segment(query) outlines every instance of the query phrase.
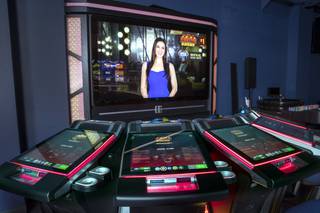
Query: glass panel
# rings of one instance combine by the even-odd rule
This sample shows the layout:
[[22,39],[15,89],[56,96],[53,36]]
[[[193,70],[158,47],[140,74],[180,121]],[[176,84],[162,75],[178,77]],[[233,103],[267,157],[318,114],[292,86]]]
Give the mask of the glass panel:
[[84,114],[84,102],[83,93],[81,93],[75,96],[76,97],[71,98],[70,104],[71,110],[71,122],[74,122],[76,120],[83,120],[85,119]]
[[68,46],[68,50],[71,51],[79,56],[82,56],[81,43],[81,21],[80,17],[68,17],[67,20],[67,24]]
[[82,62],[71,56],[68,56],[69,74],[69,78],[70,94],[72,94],[83,87],[83,81],[82,66]]

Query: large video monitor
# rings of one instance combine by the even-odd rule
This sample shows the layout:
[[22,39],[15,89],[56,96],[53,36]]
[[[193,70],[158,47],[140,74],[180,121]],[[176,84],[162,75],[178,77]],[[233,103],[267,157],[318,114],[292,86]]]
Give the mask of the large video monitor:
[[[212,170],[212,165],[208,161],[209,157],[204,155],[192,132],[184,132],[177,135],[169,136],[165,133],[134,134],[131,135],[127,143],[126,150],[123,160],[123,166],[122,175],[136,175],[165,174],[172,173],[195,172]],[[149,143],[150,145],[135,149],[136,148]]]
[[[84,1],[67,3],[68,15],[68,46],[70,81],[72,119],[82,116],[86,119],[111,120],[122,120],[126,121],[162,117],[178,118],[192,116],[196,117],[208,115],[215,110],[215,98],[217,34],[217,23],[214,19],[187,14],[168,9],[156,7],[147,7],[110,1],[106,2],[97,1],[93,4],[90,0]],[[83,72],[78,71],[82,66]],[[73,80],[80,78],[80,81]]]
[[[95,16],[92,20],[92,72],[93,102],[94,106],[120,105],[134,103],[143,103],[147,101],[176,100],[208,99],[209,92],[208,49],[210,38],[207,31],[196,29],[187,29],[183,27],[171,26],[163,26],[146,22],[143,24],[129,21],[121,22],[118,20],[112,20],[99,16]],[[144,73],[146,79],[142,79]],[[158,48],[163,52],[158,52]],[[178,91],[171,91],[174,89]]]
[[296,148],[280,140],[273,136],[255,128],[251,126],[247,125],[242,125],[244,126],[239,126],[212,130],[212,132],[235,150],[252,163],[256,163],[263,162],[298,152],[300,152]]
[[84,130],[66,129],[54,136],[37,145],[37,146],[23,154],[14,159],[13,162],[15,162],[34,167],[67,174],[68,173],[77,166],[87,157],[103,144],[107,139],[111,135],[90,130]]

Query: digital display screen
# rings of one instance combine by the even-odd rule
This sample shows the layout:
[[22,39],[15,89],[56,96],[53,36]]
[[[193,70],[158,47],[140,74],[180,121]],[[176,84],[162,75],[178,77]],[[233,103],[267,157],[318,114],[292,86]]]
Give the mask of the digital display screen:
[[93,92],[93,105],[98,106],[117,105],[144,102],[144,99],[151,99],[156,100],[164,98],[178,100],[198,99],[199,100],[208,98],[209,90],[209,57],[210,37],[208,31],[191,29],[187,30],[154,23],[149,21],[148,23],[126,20],[123,22],[116,20],[108,19],[95,15],[92,19],[91,51],[92,57],[91,63]]
[[130,161],[130,168],[129,169],[131,173],[157,173],[172,172],[208,169],[208,166],[192,132],[184,132],[180,134],[172,136],[166,136],[169,134],[137,134],[131,135],[129,142],[131,143],[131,147],[134,148],[152,141],[156,141],[149,145],[130,152],[128,160]]
[[234,127],[215,130],[212,130],[212,132],[227,143],[241,152],[245,155],[252,161],[258,162],[263,161],[270,159],[293,153],[293,152],[297,151],[295,148],[280,140],[264,132],[253,127],[248,125],[243,125],[245,126],[240,126]]
[[82,159],[83,159],[90,154],[102,144],[106,140],[108,135],[100,133],[90,130],[79,130],[67,129],[50,138],[29,151],[21,156],[17,157],[17,161],[28,165],[30,164],[33,166],[66,173],[72,169],[80,163]]

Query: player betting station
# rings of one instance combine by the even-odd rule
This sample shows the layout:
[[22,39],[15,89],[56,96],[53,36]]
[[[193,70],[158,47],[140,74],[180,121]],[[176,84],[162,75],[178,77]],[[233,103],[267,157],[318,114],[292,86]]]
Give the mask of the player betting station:
[[[91,173],[99,172],[99,169],[91,168],[95,161],[104,154],[113,144],[116,141],[124,127],[123,123],[119,122],[95,121],[85,121],[77,123],[74,128],[66,129],[51,137],[39,144],[35,147],[1,166],[0,171],[1,188],[8,190],[36,200],[47,202],[56,199],[70,191],[73,185],[76,187],[79,185],[84,187],[93,181],[97,181]],[[81,129],[83,125],[86,129]]]
[[122,206],[139,205],[158,205],[170,203],[187,202],[200,202],[216,200],[227,196],[228,189],[223,177],[217,170],[207,151],[206,151],[193,130],[191,122],[186,120],[171,121],[158,123],[136,121],[128,124],[127,137],[122,154],[118,191],[116,198],[117,203]]
[[228,118],[216,120],[200,119],[196,119],[195,122],[198,129],[205,138],[213,145],[219,149],[232,160],[246,170],[251,176],[253,181],[265,187],[275,187],[299,180],[299,179],[309,175],[315,170],[318,165],[318,160],[306,152],[252,126],[245,124],[239,124],[236,119]]

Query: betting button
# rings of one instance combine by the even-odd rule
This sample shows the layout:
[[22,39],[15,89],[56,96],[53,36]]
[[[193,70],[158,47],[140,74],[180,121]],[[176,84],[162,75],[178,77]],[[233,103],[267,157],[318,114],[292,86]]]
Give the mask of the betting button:
[[86,192],[90,192],[96,190],[100,184],[100,182],[97,178],[88,176],[86,176],[76,181],[72,186],[73,189],[79,191]]
[[75,182],[75,184],[80,185],[84,187],[90,187],[95,185],[96,183],[97,185],[98,180],[95,178],[86,176],[86,177],[83,178]]
[[97,178],[101,180],[111,180],[112,178],[112,173],[110,169],[106,167],[100,166],[98,166],[94,168],[90,170],[89,170],[87,174],[92,177]]

